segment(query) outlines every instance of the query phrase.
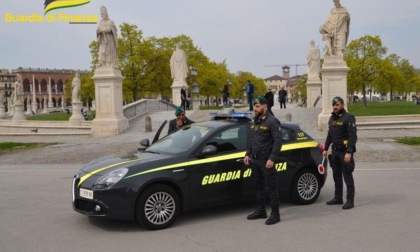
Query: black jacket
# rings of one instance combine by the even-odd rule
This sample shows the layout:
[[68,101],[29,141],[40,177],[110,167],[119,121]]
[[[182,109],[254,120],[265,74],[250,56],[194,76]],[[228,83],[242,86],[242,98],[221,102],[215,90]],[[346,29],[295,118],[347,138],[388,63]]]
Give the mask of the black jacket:
[[281,125],[279,120],[267,112],[266,114],[260,117],[261,118],[257,117],[254,119],[254,123],[251,127],[251,137],[249,145],[247,150],[246,155],[257,159],[269,159],[274,162],[276,162],[279,160],[282,143]]
[[269,107],[273,107],[274,105],[274,94],[270,91],[268,91],[264,96],[264,97],[267,101],[267,106]]
[[355,120],[354,116],[350,114],[344,109],[337,113],[338,114],[332,113],[328,123],[329,128],[327,137],[325,143],[324,150],[328,150],[329,146],[332,144],[334,149],[340,151],[345,151],[349,153],[356,152],[357,132]]
[[[174,119],[169,121],[168,135],[173,133],[179,130],[179,128],[177,126],[176,122],[176,118]],[[185,118],[183,125],[183,126],[193,124],[191,123],[195,123],[195,122],[191,120],[186,117]]]

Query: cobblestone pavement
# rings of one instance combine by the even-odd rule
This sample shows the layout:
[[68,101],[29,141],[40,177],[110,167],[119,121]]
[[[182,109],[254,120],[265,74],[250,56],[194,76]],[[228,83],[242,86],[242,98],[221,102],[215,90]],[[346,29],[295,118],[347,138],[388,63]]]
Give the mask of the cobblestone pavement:
[[[152,132],[145,132],[144,121],[145,116],[139,118],[130,123],[130,128],[120,135],[109,137],[71,136],[1,136],[1,142],[43,142],[51,144],[44,148],[22,150],[0,154],[1,164],[66,164],[77,163],[81,164],[86,163],[96,158],[107,155],[120,155],[134,153],[140,145],[139,144],[140,140],[146,138],[152,139],[161,123],[165,120],[174,118],[173,111],[156,112],[149,115],[152,120]],[[415,162],[420,161],[420,146],[410,146],[397,143],[394,138],[403,137],[407,137],[420,136],[420,129],[390,129],[374,130],[370,129],[368,130],[359,130],[358,134],[357,151],[355,155],[356,162],[388,161],[386,162],[398,161]],[[311,135],[320,143],[324,143],[326,132],[321,132],[316,129],[317,117],[321,110],[320,108],[302,108],[289,103],[287,109],[280,109],[278,105],[273,108],[273,112],[280,121],[285,121],[286,114],[290,114],[292,121],[298,123],[304,131]],[[203,121],[209,119],[209,111],[187,111],[187,117],[195,121]],[[166,134],[167,130],[167,125],[162,132]]]

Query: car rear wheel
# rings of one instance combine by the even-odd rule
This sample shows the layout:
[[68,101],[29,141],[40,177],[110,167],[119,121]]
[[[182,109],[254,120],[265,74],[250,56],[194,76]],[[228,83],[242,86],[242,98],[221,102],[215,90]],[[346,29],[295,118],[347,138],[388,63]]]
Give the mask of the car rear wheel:
[[149,229],[157,230],[166,228],[170,226],[175,221],[180,210],[180,200],[178,195],[175,190],[168,186],[159,184],[148,187],[140,196],[137,202],[136,210],[136,214],[137,220],[139,224]]
[[315,170],[309,169],[303,169],[297,173],[292,184],[291,193],[291,198],[295,203],[300,204],[312,204],[318,197],[320,193],[321,188],[320,187],[320,180]]

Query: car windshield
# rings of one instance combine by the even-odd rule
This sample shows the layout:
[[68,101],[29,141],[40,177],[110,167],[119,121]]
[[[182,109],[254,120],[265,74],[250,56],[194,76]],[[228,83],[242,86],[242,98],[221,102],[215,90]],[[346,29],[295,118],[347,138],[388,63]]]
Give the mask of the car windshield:
[[206,135],[214,128],[196,125],[192,125],[190,126],[184,127],[176,132],[172,134],[166,136],[146,149],[145,151],[148,152],[162,153],[171,154],[177,154],[189,151],[194,146]]

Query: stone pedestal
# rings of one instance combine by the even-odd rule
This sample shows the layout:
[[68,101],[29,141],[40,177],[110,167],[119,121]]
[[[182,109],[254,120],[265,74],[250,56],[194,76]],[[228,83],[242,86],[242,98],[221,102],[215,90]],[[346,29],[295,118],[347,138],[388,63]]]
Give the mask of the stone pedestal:
[[126,130],[129,126],[128,119],[124,117],[123,113],[122,90],[122,83],[123,77],[120,72],[120,71],[110,66],[103,66],[97,68],[93,77],[95,84],[96,117],[92,122],[92,136],[110,136],[119,134]]
[[81,112],[82,106],[82,102],[78,101],[74,101],[73,103],[72,101],[72,115],[69,119],[69,126],[80,126],[83,121],[85,120]]
[[319,78],[317,79],[308,79],[307,84],[306,82],[307,90],[307,108],[311,108],[315,107],[315,103],[318,97],[321,96],[321,92],[322,84],[320,79]]
[[17,101],[14,106],[14,112],[13,116],[12,121],[15,121],[26,120],[26,118],[24,110],[24,105],[21,101]]
[[199,110],[200,108],[200,99],[198,97],[194,97],[192,100],[192,109],[195,110]]
[[186,82],[184,81],[176,81],[175,83],[174,81],[171,87],[172,89],[172,103],[177,106],[181,106],[181,90],[184,85],[188,90],[188,86]]
[[44,114],[48,114],[49,113],[48,109],[48,105],[47,101],[46,96],[44,96],[43,111],[42,113]]
[[5,115],[6,117],[5,108],[4,104],[0,103],[0,116],[2,119]]
[[339,96],[343,98],[345,102],[345,107],[347,110],[347,73],[349,69],[346,63],[341,56],[331,56],[325,57],[322,69],[322,92],[323,90],[322,99],[322,112],[318,116],[318,129],[324,131],[328,130],[328,121],[332,111],[332,106],[331,104],[332,100],[335,96]]

